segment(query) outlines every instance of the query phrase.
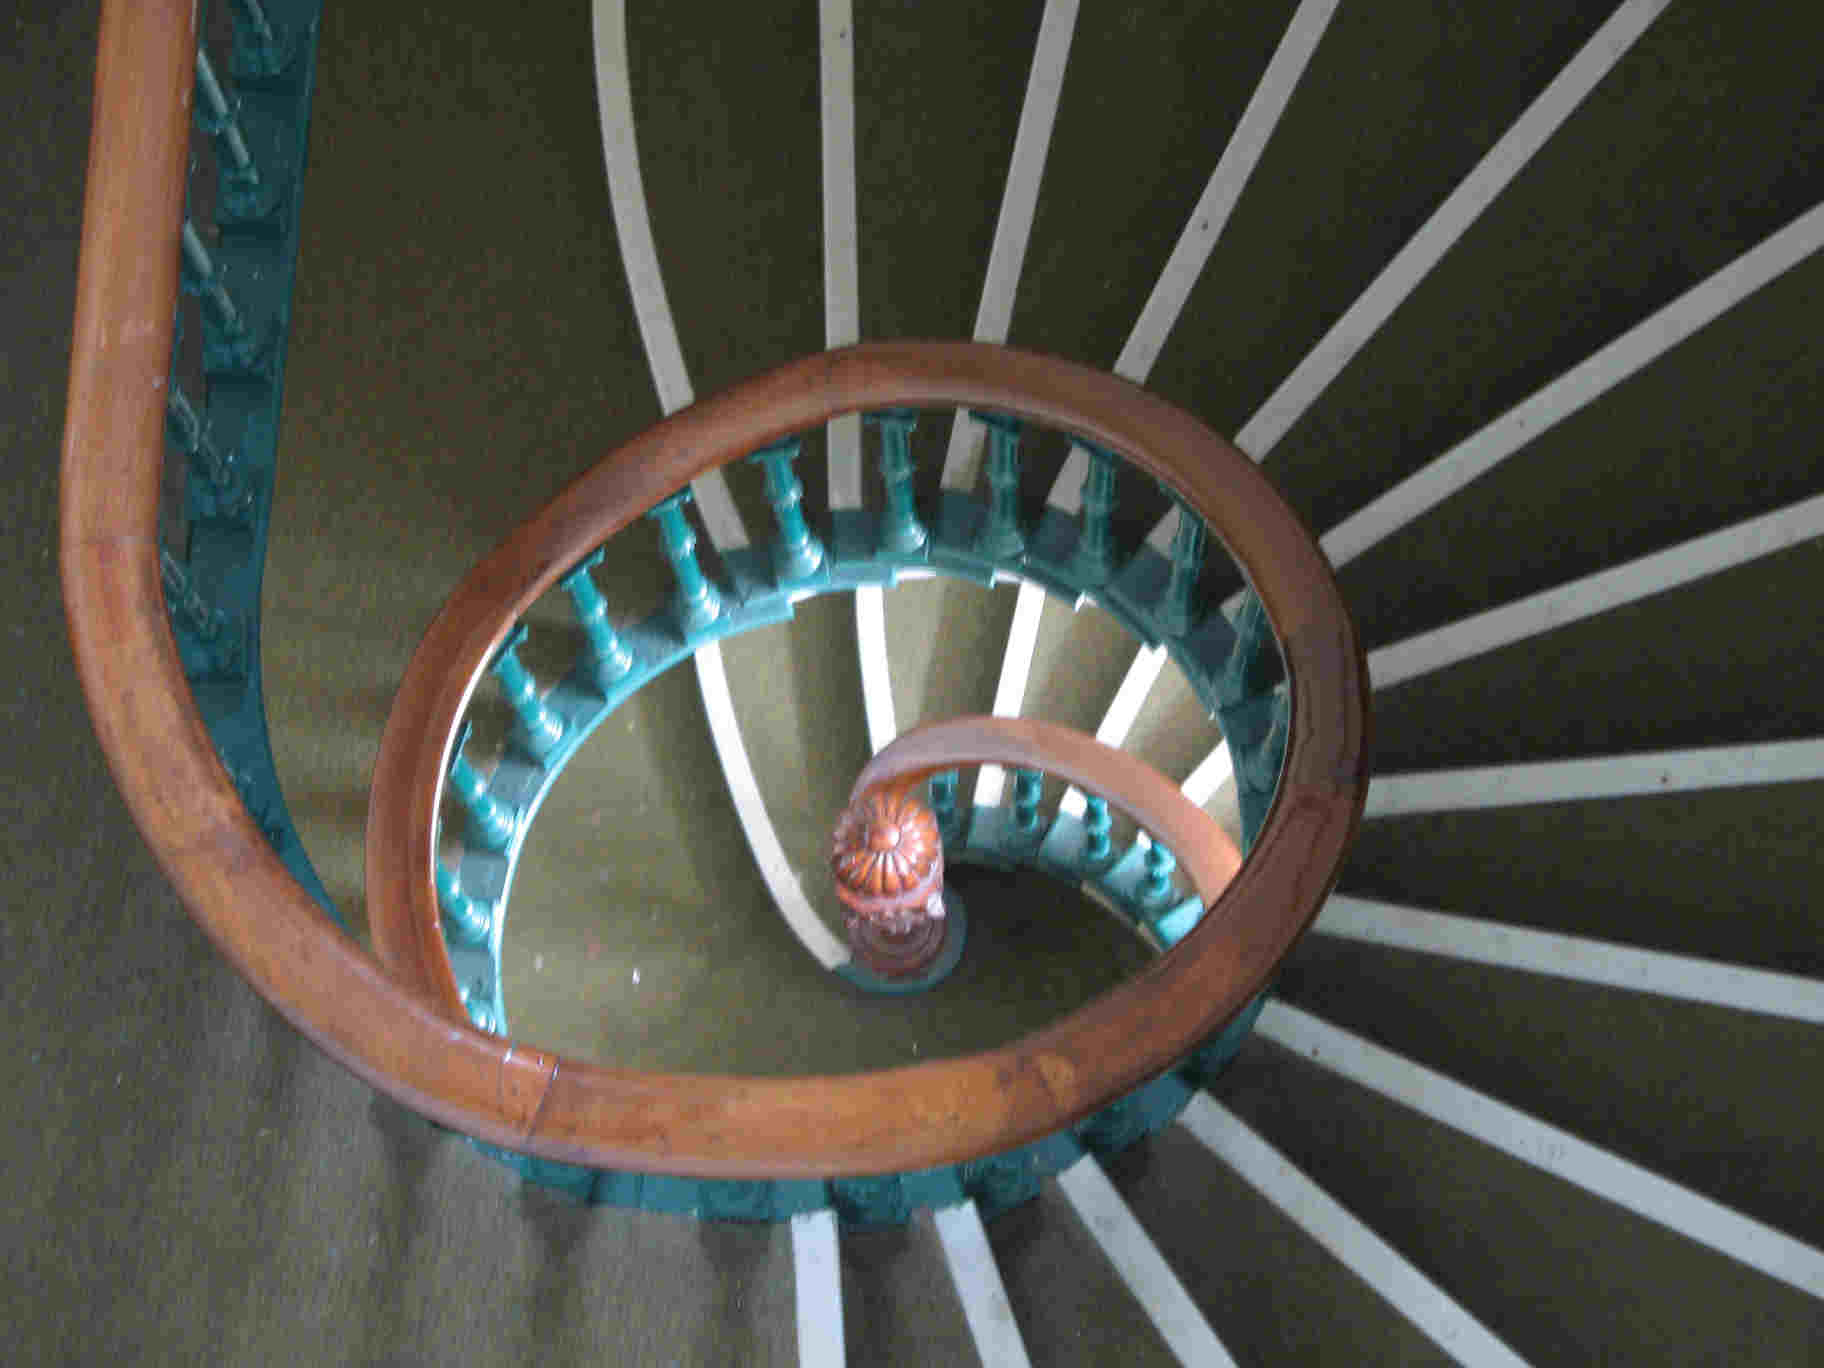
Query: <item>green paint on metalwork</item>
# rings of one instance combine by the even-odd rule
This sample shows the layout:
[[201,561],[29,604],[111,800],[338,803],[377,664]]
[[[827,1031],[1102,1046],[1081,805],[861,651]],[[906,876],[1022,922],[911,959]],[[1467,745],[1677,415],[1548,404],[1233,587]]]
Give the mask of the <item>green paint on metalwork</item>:
[[772,547],[772,564],[776,577],[782,586],[803,581],[818,571],[824,561],[824,549],[820,540],[811,533],[802,511],[803,486],[794,473],[793,465],[801,453],[801,442],[793,437],[751,454],[748,460],[764,469],[766,494],[778,524],[778,535]]
[[701,631],[715,622],[722,613],[721,597],[702,572],[695,553],[697,538],[684,511],[692,496],[688,488],[671,496],[649,510],[646,516],[659,524],[664,552],[677,580],[674,608],[680,629],[687,635]]
[[214,66],[199,65],[198,82],[213,85],[219,104],[205,90],[198,109],[221,149],[222,175],[209,187],[209,159],[193,160],[191,204],[214,204],[213,224],[184,220],[183,285],[205,301],[200,320],[204,372],[213,383],[193,393],[176,385],[176,347],[167,404],[167,438],[186,459],[183,542],[162,549],[179,574],[160,568],[169,591],[178,585],[172,629],[204,723],[248,810],[295,878],[332,917],[342,920],[297,837],[272,760],[263,699],[259,645],[261,595],[282,399],[319,11],[317,0],[276,0],[254,20],[247,4],[235,9],[229,84]]

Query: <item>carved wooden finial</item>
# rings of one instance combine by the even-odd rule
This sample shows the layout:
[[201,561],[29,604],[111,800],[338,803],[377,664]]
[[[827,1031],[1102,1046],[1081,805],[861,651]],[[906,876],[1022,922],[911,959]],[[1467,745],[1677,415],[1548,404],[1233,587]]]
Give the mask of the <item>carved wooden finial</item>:
[[847,927],[856,956],[877,973],[887,977],[904,977],[919,972],[935,958],[944,940],[943,853],[938,823],[930,808],[909,793],[874,792],[857,799],[839,816],[833,836],[831,862],[838,896],[848,910]]

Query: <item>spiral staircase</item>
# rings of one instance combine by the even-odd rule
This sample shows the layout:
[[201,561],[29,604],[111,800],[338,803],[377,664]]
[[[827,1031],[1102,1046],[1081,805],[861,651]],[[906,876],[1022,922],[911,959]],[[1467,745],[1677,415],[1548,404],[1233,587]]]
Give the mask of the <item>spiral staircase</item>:
[[[412,16],[272,2],[205,14],[185,213],[158,566],[184,673],[241,802],[293,879],[398,979],[483,1029],[630,1069],[829,1077],[976,1056],[1085,1010],[1221,929],[1143,822],[1115,827],[1106,864],[1086,864],[1099,797],[983,762],[936,789],[971,939],[952,978],[922,994],[858,992],[823,869],[830,821],[857,775],[956,714],[1046,718],[1128,751],[1258,858],[1323,712],[1293,707],[1309,671],[1246,518],[1185,500],[1199,461],[1161,482],[1127,444],[1112,512],[1090,491],[1105,454],[1088,439],[1104,379],[1057,369],[1058,438],[1032,435],[1035,395],[897,378],[855,412],[749,436],[772,459],[694,472],[695,505],[554,551],[571,511],[621,494],[656,420],[686,448],[774,392],[752,375],[837,375],[912,351],[819,352],[881,337],[974,337],[1106,369],[1227,433],[1320,538],[1364,641],[1376,723],[1364,822],[1336,887],[1259,1010],[1211,1009],[1217,1043],[1128,1100],[1027,1141],[1027,1181],[1009,1186],[906,1139],[918,1162],[711,1170],[676,1132],[674,1160],[607,1167],[531,1144],[493,1148],[530,1183],[602,1202],[589,1219],[633,1231],[654,1212],[782,1222],[754,1362],[1814,1362],[1824,1341],[1818,818],[1824,743],[1814,664],[1824,487],[1808,431],[1822,388],[1807,307],[1824,272],[1824,133],[1809,18],[1758,5],[1361,6],[1333,1],[1178,9],[802,6],[788,17],[716,7]],[[65,575],[86,688],[117,770],[135,702],[94,653],[114,530],[66,484]],[[1120,567],[1092,584],[1045,551],[1101,511]],[[894,510],[930,527],[929,549],[889,555]],[[263,992],[302,967],[255,963],[212,926]],[[697,575],[738,608],[692,622]],[[692,1358],[685,1336],[639,1343],[641,1362]],[[416,880],[417,923],[391,923],[392,889]],[[134,804],[188,895],[195,846],[167,850]],[[514,812],[511,838],[477,839],[491,804]],[[635,663],[601,674],[611,619]],[[92,449],[73,398],[68,470]],[[734,1276],[676,1290],[709,1306]],[[493,617],[460,634],[462,607],[487,598]],[[997,518],[1024,539],[984,552]]]

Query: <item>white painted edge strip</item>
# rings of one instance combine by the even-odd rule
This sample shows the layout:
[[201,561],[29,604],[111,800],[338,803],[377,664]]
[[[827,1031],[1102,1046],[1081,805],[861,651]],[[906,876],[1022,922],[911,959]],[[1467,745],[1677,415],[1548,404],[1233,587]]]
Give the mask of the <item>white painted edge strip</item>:
[[1824,981],[1510,925],[1342,895],[1331,896],[1312,929],[1318,934],[1443,957],[1824,1025]]
[[833,1210],[793,1214],[790,1222],[793,1248],[798,1359],[801,1368],[845,1368],[845,1350],[837,1224]]
[[1593,758],[1376,776],[1371,781],[1363,815],[1370,819],[1419,813],[1462,810],[1824,780],[1824,738],[1744,745],[1604,756]]
[[1625,0],[1481,160],[1236,435],[1236,444],[1258,461],[1263,459],[1535,154],[1666,7],[1670,0]]
[[1115,373],[1137,383],[1145,383],[1267,145],[1336,9],[1340,0],[1302,0],[1255,89],[1114,366]]
[[[1006,341],[1046,161],[1080,0],[1047,0],[1040,24],[973,333],[974,340],[998,343]],[[981,427],[960,410],[953,421],[941,482],[944,489],[972,490],[980,466]]]
[[[1140,649],[1129,667],[1095,734],[1098,741],[1113,748],[1123,746],[1169,656],[1167,649],[1162,645]],[[1074,786],[1066,790],[1060,802],[1060,811],[1069,816],[1081,818],[1085,810],[1085,796]]]
[[[664,286],[644,193],[633,114],[626,43],[624,0],[595,0],[592,14],[598,103],[612,213],[637,320],[661,408],[668,415],[690,404],[694,397]],[[691,489],[711,542],[721,550],[733,550],[748,545],[746,532],[720,469],[694,480]]]
[[1233,780],[1234,773],[1231,753],[1225,738],[1197,765],[1181,784],[1181,790],[1196,806],[1205,807],[1225,784]]
[[1595,574],[1370,652],[1368,666],[1373,688],[1384,688],[1501,647],[1763,557],[1824,533],[1824,494]]
[[991,1368],[1027,1368],[1030,1362],[977,1207],[972,1200],[960,1205],[934,1209],[933,1217],[947,1265],[966,1318],[980,1363]]
[[[1303,0],[1253,93],[1114,366],[1115,374],[1143,385],[1158,358],[1337,7],[1338,0]],[[1082,481],[1087,468],[1087,455],[1074,446],[1048,496],[1048,504],[1073,515],[1080,509]],[[1169,554],[1181,511],[1174,505],[1149,532],[1146,543],[1161,555]],[[1138,656],[1128,678],[1143,665]],[[1119,693],[1110,711],[1123,703]]]
[[[1028,682],[1047,592],[1035,583],[1023,580],[1019,584],[1017,599],[991,711],[995,717],[1015,718],[1020,715]],[[976,806],[997,806],[1003,797],[1005,773],[1001,766],[984,764],[979,770],[973,801]]]
[[1526,1363],[1466,1310],[1207,1092],[1198,1092],[1178,1118],[1187,1131],[1458,1362],[1482,1368],[1498,1365],[1523,1368]]
[[1546,1123],[1283,1002],[1269,1001],[1257,1021],[1255,1032],[1341,1076],[1369,1088],[1413,1110],[1813,1296],[1824,1297],[1824,1253]]
[[[1337,7],[1339,0],[1303,0],[1253,93],[1113,367],[1115,374],[1144,385],[1185,305]],[[1087,457],[1075,447],[1048,495],[1048,504],[1070,514],[1077,513]],[[1174,509],[1153,530],[1147,541],[1162,551],[1168,548],[1175,528]]]
[[[838,347],[858,342],[860,335],[853,19],[852,0],[819,0],[823,218],[823,251],[826,347]],[[861,508],[863,500],[860,416],[846,415],[829,422],[829,506],[834,509]]]
[[879,585],[861,585],[854,591],[855,617],[864,708],[871,749],[876,754],[897,736],[895,709],[886,636],[884,588]]
[[765,809],[757,780],[738,728],[719,641],[699,647],[694,656],[705,712],[732,800],[768,891],[795,935],[826,969],[832,969],[850,960],[849,948],[826,927],[807,899]]
[[594,0],[592,16],[598,105],[613,218],[637,321],[662,410],[668,415],[692,403],[693,394],[663,282],[644,194],[633,114],[625,30],[625,0]]
[[1178,1359],[1185,1364],[1233,1366],[1234,1362],[1163,1257],[1091,1155],[1085,1156],[1059,1174],[1057,1181],[1076,1212]]
[[1320,541],[1333,566],[1338,568],[1444,501],[1548,430],[1562,422],[1824,246],[1824,205],[1817,206],[1775,233],[1333,528]]
[[[642,337],[662,407],[668,414],[691,402],[692,394],[654,245],[638,159],[627,61],[624,0],[595,0],[593,20],[598,97],[612,210]],[[696,651],[694,662],[711,734],[737,813],[765,883],[786,921],[805,947],[828,970],[848,962],[848,948],[829,931],[806,899],[767,813],[735,717],[719,645],[713,643]],[[709,541],[721,551],[747,545],[745,530],[719,469],[696,480],[692,486]]]

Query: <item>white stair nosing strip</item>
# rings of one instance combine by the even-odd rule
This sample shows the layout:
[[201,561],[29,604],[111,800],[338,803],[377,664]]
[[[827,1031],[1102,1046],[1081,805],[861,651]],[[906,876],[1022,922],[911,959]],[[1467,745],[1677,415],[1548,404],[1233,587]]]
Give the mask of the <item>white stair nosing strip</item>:
[[[973,332],[974,340],[1001,344],[1006,340],[1046,162],[1080,0],[1047,0],[1040,24]],[[972,490],[979,467],[980,426],[959,410],[953,421],[941,482],[944,489]]]
[[593,26],[598,102],[612,215],[641,336],[663,413],[670,414],[692,403],[693,394],[663,282],[644,192],[632,106],[625,29],[625,0],[593,0]]
[[1373,651],[1367,659],[1374,688],[1385,688],[1458,662],[1732,568],[1824,534],[1824,494],[1487,611]]
[[1137,383],[1145,383],[1267,145],[1337,7],[1340,0],[1302,0],[1247,104],[1114,366],[1115,373]]
[[1824,1025],[1824,981],[1708,960],[1337,894],[1331,896],[1312,929],[1317,934],[1519,971]]
[[948,1268],[973,1339],[979,1361],[990,1368],[1028,1368],[1029,1359],[978,1210],[972,1200],[958,1206],[935,1208],[933,1217]]
[[699,647],[694,656],[706,717],[733,803],[763,879],[779,911],[802,944],[827,970],[836,968],[850,960],[848,946],[826,927],[806,897],[767,813],[750,758],[745,749],[735,716],[719,642]]
[[1092,1156],[1085,1156],[1059,1174],[1056,1180],[1075,1211],[1127,1285],[1174,1354],[1185,1364],[1234,1366],[1233,1361],[1192,1299]]
[[798,1361],[801,1368],[843,1368],[846,1360],[837,1226],[833,1210],[826,1209],[793,1215],[790,1222],[793,1248]]
[[[1046,597],[1044,589],[1030,581],[1020,581],[991,712],[996,717],[1017,718],[1021,713]],[[979,770],[973,801],[976,806],[998,806],[1004,789],[1004,771],[1001,766],[984,764]]]
[[[599,106],[611,206],[643,342],[662,409],[669,414],[691,402],[692,392],[658,263],[639,165],[626,50],[624,0],[596,0],[592,17]],[[828,969],[848,962],[848,948],[825,927],[803,894],[764,806],[735,717],[719,646],[713,643],[696,651],[694,661],[712,738],[742,826],[764,880],[783,916],[810,953]],[[719,551],[735,550],[747,544],[746,533],[719,468],[697,479],[692,486],[708,539]]]
[[[1184,307],[1336,9],[1340,0],[1302,0],[1232,133],[1114,365],[1115,374],[1144,385]],[[1080,486],[1086,467],[1086,457],[1075,447],[1048,495],[1048,505],[1073,516],[1080,509]]]
[[[662,411],[668,415],[692,403],[693,393],[664,286],[644,191],[633,115],[625,35],[625,0],[594,0],[593,27],[598,103],[612,214],[637,321]],[[692,483],[692,490],[711,542],[724,551],[747,545],[747,534],[720,470],[708,472]]]
[[1257,1020],[1255,1031],[1271,1041],[1419,1113],[1815,1297],[1824,1297],[1824,1253],[1596,1146],[1292,1006],[1270,1000]]
[[[1123,746],[1169,656],[1167,649],[1160,645],[1141,649],[1131,663],[1095,734],[1096,739],[1103,744],[1118,748]],[[1081,818],[1085,810],[1085,795],[1074,786],[1066,790],[1060,802],[1060,811],[1068,816]]]
[[[1143,385],[1164,346],[1337,7],[1338,0],[1303,0],[1253,93],[1114,366],[1115,374]],[[1087,468],[1087,455],[1074,446],[1048,495],[1048,504],[1072,515],[1080,510],[1082,480]],[[1146,543],[1162,555],[1169,553],[1181,511],[1174,505],[1149,533]]]
[[1234,775],[1232,755],[1225,739],[1218,743],[1182,783],[1181,790],[1197,807],[1205,807]]
[[1320,544],[1337,569],[1425,513],[1706,326],[1727,311],[1824,247],[1824,205],[1819,205],[1793,221],[1354,514],[1325,534]]
[[1236,444],[1258,461],[1264,458],[1369,340],[1653,22],[1671,0],[1625,0],[1498,141],[1280,385],[1235,437]]
[[[852,0],[819,0],[820,78],[825,346],[834,348],[860,341],[858,238],[856,187],[855,84]],[[859,415],[844,415],[828,424],[830,508],[855,510],[864,504]]]
[[1221,1160],[1456,1361],[1477,1368],[1525,1368],[1525,1362],[1445,1292],[1207,1092],[1198,1092],[1180,1115],[1179,1123],[1214,1156]]
[[1594,758],[1375,776],[1371,781],[1363,816],[1374,819],[1430,812],[1453,811],[1824,780],[1824,738],[1605,756]]
[[879,585],[861,585],[854,592],[857,639],[864,708],[871,750],[876,754],[897,736],[895,708],[886,633],[884,588]]

